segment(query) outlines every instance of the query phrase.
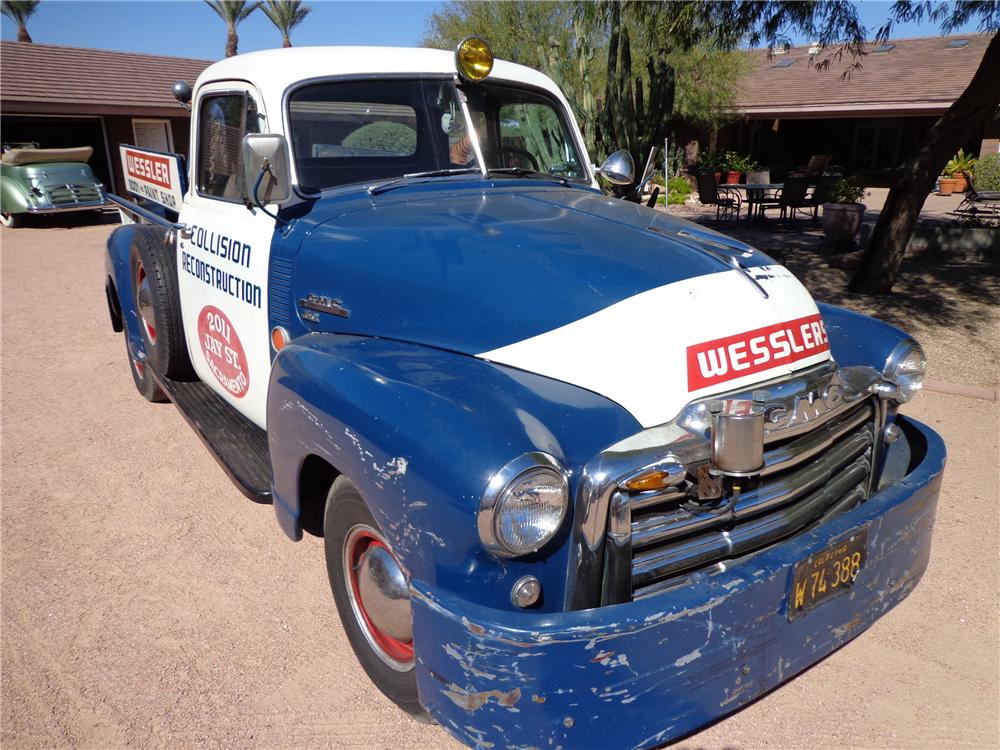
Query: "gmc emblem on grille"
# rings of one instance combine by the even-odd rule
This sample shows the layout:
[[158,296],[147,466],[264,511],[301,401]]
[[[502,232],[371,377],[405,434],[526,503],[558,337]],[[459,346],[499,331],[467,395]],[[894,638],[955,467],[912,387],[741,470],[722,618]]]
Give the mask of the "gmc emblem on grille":
[[765,411],[765,421],[771,429],[781,429],[817,420],[837,408],[846,401],[840,384],[835,381],[829,384],[821,396],[816,392],[796,396],[790,409],[775,405],[769,406]]

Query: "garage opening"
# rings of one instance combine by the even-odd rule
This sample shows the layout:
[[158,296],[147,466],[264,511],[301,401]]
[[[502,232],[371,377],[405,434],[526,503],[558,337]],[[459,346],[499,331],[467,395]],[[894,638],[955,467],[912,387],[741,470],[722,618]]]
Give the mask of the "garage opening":
[[106,145],[103,123],[101,117],[49,117],[34,115],[3,117],[3,143],[34,142],[41,148],[65,148],[81,146],[91,146],[94,151],[89,164],[96,177],[111,191],[114,187]]

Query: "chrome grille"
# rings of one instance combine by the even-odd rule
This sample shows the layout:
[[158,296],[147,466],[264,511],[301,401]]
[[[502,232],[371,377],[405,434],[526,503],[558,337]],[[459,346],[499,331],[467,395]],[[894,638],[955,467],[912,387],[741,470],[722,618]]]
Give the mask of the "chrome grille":
[[697,466],[690,466],[687,482],[667,491],[636,493],[627,497],[631,515],[631,592],[634,599],[649,595],[681,583],[692,572],[757,551],[853,507],[868,497],[879,408],[875,399],[868,398],[811,430],[787,436],[775,432],[765,442],[765,466],[761,478],[736,496],[699,504],[694,484]]
[[46,187],[46,191],[52,204],[58,206],[76,205],[102,202],[102,197],[99,189],[93,185],[70,184]]

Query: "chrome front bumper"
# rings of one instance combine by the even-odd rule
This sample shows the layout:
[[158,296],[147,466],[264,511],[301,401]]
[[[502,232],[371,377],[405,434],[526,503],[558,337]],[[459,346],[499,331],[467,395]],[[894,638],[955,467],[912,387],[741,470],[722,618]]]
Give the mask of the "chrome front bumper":
[[[924,424],[900,417],[895,420],[903,436],[895,445],[907,466],[905,476],[844,514],[680,587],[628,603],[552,614],[501,611],[475,606],[413,580],[411,587],[420,701],[449,732],[473,747],[501,747],[646,748],[681,737],[766,693],[851,640],[904,598],[921,578],[929,560],[932,530],[946,451],[941,438]],[[848,591],[789,621],[788,593],[796,564],[860,529],[867,532],[867,561]]]

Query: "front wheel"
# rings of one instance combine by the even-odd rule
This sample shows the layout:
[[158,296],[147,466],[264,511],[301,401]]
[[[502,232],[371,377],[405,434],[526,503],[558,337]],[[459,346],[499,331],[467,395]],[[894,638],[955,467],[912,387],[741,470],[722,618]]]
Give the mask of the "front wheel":
[[17,213],[0,213],[0,225],[9,228],[18,228],[24,226],[24,215]]
[[343,626],[356,656],[370,678],[383,693],[404,710],[418,718],[427,718],[418,700],[412,632],[412,620],[406,576],[356,487],[343,475],[333,483],[327,498],[324,520],[326,562],[331,588]]

